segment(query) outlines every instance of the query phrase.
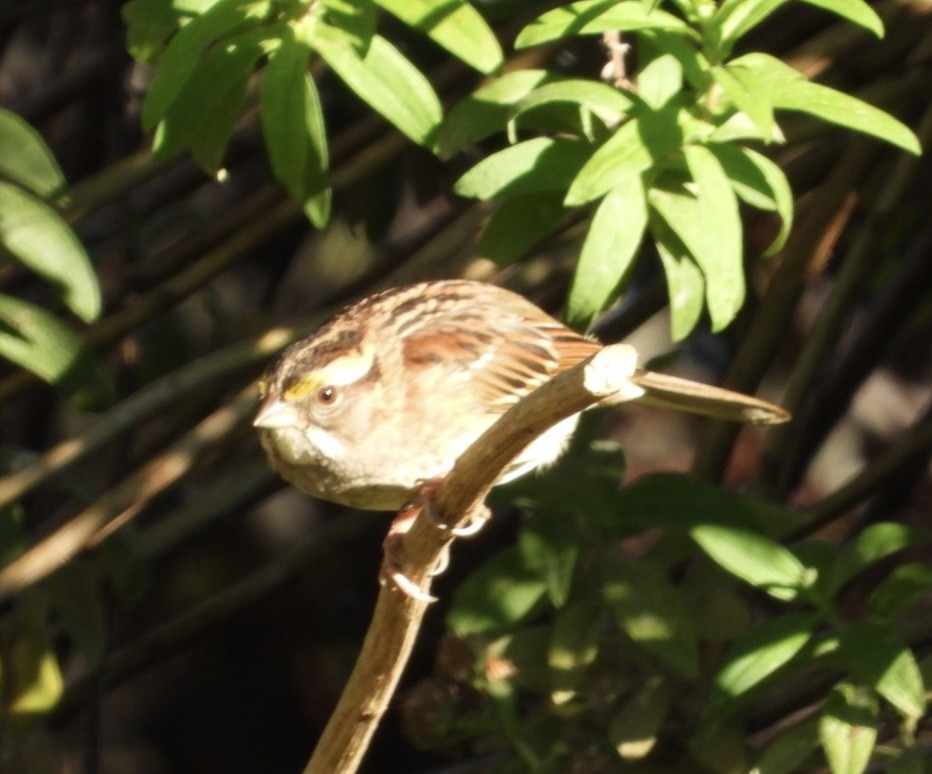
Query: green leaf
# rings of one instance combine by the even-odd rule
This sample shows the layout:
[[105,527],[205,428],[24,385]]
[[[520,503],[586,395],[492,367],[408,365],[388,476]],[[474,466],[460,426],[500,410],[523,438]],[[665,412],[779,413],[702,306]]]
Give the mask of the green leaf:
[[270,59],[263,78],[260,96],[262,127],[271,167],[276,177],[294,198],[302,202],[311,221],[316,227],[321,227],[329,220],[330,192],[327,179],[328,159],[324,118],[316,86],[307,71],[311,51],[304,42],[287,36]]
[[[676,232],[693,254],[706,279],[706,302],[712,322],[713,331],[721,330],[732,321],[743,304],[745,296],[742,229],[736,196],[729,180],[719,161],[709,149],[698,145],[687,145],[684,149],[687,165],[696,187],[699,222],[694,230],[689,220],[684,218],[683,228]],[[668,225],[676,230],[677,226],[668,220]]]
[[814,627],[819,623],[819,614],[808,612],[784,614],[761,623],[735,642],[724,658],[723,663],[714,680],[716,688],[725,696],[731,699],[741,696],[770,676],[796,656],[812,638]]
[[813,115],[826,121],[879,138],[916,155],[922,153],[918,139],[911,129],[887,113],[856,98],[822,85],[809,82],[797,71],[774,57],[761,53],[752,53],[733,60],[728,66],[733,72],[738,68],[748,69],[748,76],[760,91],[768,93],[775,108],[798,111]]
[[682,131],[676,120],[677,109],[671,105],[657,111],[643,113],[625,124],[599,148],[592,155],[572,183],[567,193],[565,203],[569,206],[580,205],[602,196],[610,190],[631,184],[632,180],[651,167],[665,156],[679,148],[682,143]]
[[876,700],[869,691],[843,683],[836,686],[829,695],[821,715],[819,725],[820,738],[833,774],[861,774],[869,764],[877,736],[878,709]]
[[503,62],[503,54],[494,33],[476,9],[462,0],[376,0],[377,4],[408,25],[430,37],[433,41],[465,63],[479,71],[488,74],[500,68]]
[[557,705],[564,704],[575,698],[576,691],[586,672],[598,655],[602,622],[598,604],[587,599],[566,606],[558,610],[554,621],[547,656],[552,701]]
[[786,0],[725,0],[717,10],[711,22],[719,31],[721,53],[725,56],[729,54],[735,42],[752,29],[758,25],[777,9],[785,4]]
[[582,0],[545,13],[530,23],[520,32],[515,42],[515,48],[519,49],[550,42],[571,35],[598,34],[608,31],[669,30],[698,40],[698,34],[679,18],[663,11],[647,9],[639,0],[620,2],[616,0]]
[[15,617],[10,623],[16,623],[12,631],[4,631],[5,649],[4,675],[5,713],[11,717],[38,715],[50,712],[57,704],[63,692],[64,682],[53,644],[44,620],[42,606],[30,600],[14,613]]
[[570,103],[590,111],[601,119],[605,124],[610,126],[618,123],[631,108],[635,104],[633,100],[618,90],[604,83],[585,79],[567,79],[541,85],[517,101],[513,110],[513,116],[517,117],[524,112],[543,105],[555,103]]
[[[684,185],[652,188],[648,195],[651,208],[664,222],[668,230],[673,233],[702,272],[703,295],[711,315],[714,331],[723,328],[731,321],[743,302],[744,294],[743,266],[740,259],[741,244],[735,245],[737,208],[736,198],[723,172],[724,187],[718,179],[711,185],[699,183],[689,188]],[[679,260],[678,269],[683,267],[677,244],[660,232],[661,240],[669,252]],[[708,228],[708,224],[717,222],[709,219],[711,212],[727,213],[721,230]],[[729,193],[722,199],[716,199],[726,188]],[[695,303],[696,297],[688,296],[689,302]],[[691,293],[695,289],[690,285],[686,287]],[[671,309],[676,310],[673,306],[671,289]],[[664,260],[665,269],[670,261]],[[668,284],[672,276],[668,273]]]
[[639,70],[637,74],[637,94],[650,106],[658,109],[669,102],[673,97],[682,92],[684,75],[682,63],[673,53],[664,49],[663,44],[666,40],[656,42],[647,35],[638,47]]
[[[679,63],[681,70],[682,76],[695,91],[704,92],[708,89],[710,64],[702,51],[698,48],[693,40],[673,32],[662,30],[652,30],[639,33],[639,47],[643,48],[646,43],[652,51],[673,56]],[[640,73],[638,80],[640,88]]]
[[541,513],[532,522],[521,530],[518,537],[518,545],[523,565],[544,579],[547,583],[548,597],[554,607],[564,606],[568,597],[579,555],[580,548],[573,521],[560,514],[551,513]]
[[202,14],[219,0],[175,0],[171,3],[164,0],[131,0],[121,7],[121,14],[127,27],[127,50],[135,58],[148,63],[152,62],[170,36],[180,27]]
[[231,38],[211,48],[201,57],[198,67],[187,80],[174,102],[169,106],[161,123],[154,142],[154,151],[159,157],[169,157],[187,145],[201,168],[212,174],[219,168],[230,135],[244,99],[248,82],[253,73],[257,61],[263,54],[265,40],[273,35],[272,30],[254,30]]
[[635,696],[631,698],[611,720],[608,730],[608,741],[615,749],[621,759],[627,761],[637,761],[643,759],[652,751],[660,737],[661,732],[670,714],[670,710],[676,695],[672,684],[658,676],[648,680]]
[[898,523],[880,522],[867,527],[841,548],[825,582],[828,594],[833,595],[846,583],[872,564],[894,553],[912,545],[928,540],[930,536],[927,532]]
[[[686,337],[693,329],[699,320],[704,306],[705,294],[705,281],[702,272],[685,246],[663,219],[655,216],[649,216],[650,226],[664,271],[667,284],[671,319],[671,335],[674,341],[678,341]],[[649,195],[649,201],[653,205],[655,201],[652,190]]]
[[710,557],[727,571],[778,599],[791,600],[797,597],[800,591],[810,585],[806,568],[790,551],[779,544],[759,534],[748,530],[715,524],[694,526],[690,531],[691,536]]
[[751,149],[728,143],[714,143],[707,146],[720,162],[737,195],[749,204],[759,209],[775,211],[780,218],[781,226],[776,238],[766,251],[764,255],[772,255],[784,246],[791,230],[793,219],[793,198],[791,189],[785,175],[780,167],[766,157]]
[[347,40],[360,56],[365,56],[377,28],[378,11],[373,0],[323,0],[322,5],[325,10],[327,19],[330,25],[341,30],[345,35]]
[[614,613],[620,626],[632,640],[680,676],[693,681],[699,677],[699,657],[698,644],[692,622],[679,594],[662,572],[644,561],[632,562],[616,552],[606,555],[602,570],[602,588],[604,601]]
[[885,774],[925,774],[928,770],[927,756],[923,745],[917,742],[906,748],[901,750],[885,768]]
[[51,198],[60,195],[68,184],[53,155],[39,133],[23,119],[11,111],[0,109],[0,176],[18,184],[40,197]]
[[711,73],[713,78],[737,109],[744,112],[759,129],[761,136],[767,143],[775,139],[775,122],[773,112],[773,106],[767,98],[766,92],[757,91],[747,75],[747,71],[740,68],[730,69],[727,65],[711,67]]
[[[235,56],[221,58],[226,60],[225,75],[215,82],[213,93],[201,103],[203,107],[201,120],[187,142],[194,160],[207,173],[214,174],[219,170],[231,135],[245,98],[249,81],[254,71],[257,61],[263,53],[262,46],[237,45]],[[213,49],[206,56],[196,76],[190,79],[181,98],[172,106],[163,123],[167,128],[175,116],[186,108],[190,111],[192,103],[188,101],[189,87],[193,88],[201,79],[197,76],[209,69],[208,61],[217,49]]]
[[207,48],[223,35],[248,22],[261,20],[269,11],[269,0],[220,0],[184,26],[171,40],[159,60],[155,75],[147,93],[142,110],[142,123],[145,130],[151,130],[165,115],[170,107],[181,94],[189,78],[200,69],[202,56]]
[[508,196],[563,189],[588,159],[591,151],[591,146],[583,142],[566,138],[539,137],[522,142],[491,155],[473,167],[456,182],[454,189],[457,194],[486,200],[501,196]]
[[102,408],[111,402],[112,394],[104,372],[80,339],[54,316],[41,308],[12,297],[0,295],[0,355],[59,388],[80,408]]
[[322,24],[310,25],[307,43],[318,52],[350,89],[413,141],[425,147],[432,147],[442,115],[442,108],[438,97],[427,79],[396,47],[379,35],[374,36],[365,57],[361,57],[353,47],[350,39],[341,30]]
[[82,319],[88,322],[96,318],[101,311],[101,298],[97,278],[87,253],[75,234],[55,210],[36,196],[14,185],[0,181],[0,244],[16,258],[52,284],[66,305]]
[[503,201],[490,218],[479,241],[478,253],[504,266],[512,264],[522,257],[535,245],[551,233],[559,224],[567,209],[562,206],[563,192],[558,190],[513,196]]
[[819,725],[814,719],[799,724],[782,733],[769,743],[758,759],[753,771],[757,774],[788,774],[809,769],[805,764],[819,744]]
[[802,0],[810,5],[826,10],[868,30],[881,39],[884,34],[884,28],[882,20],[869,4],[861,0]]
[[647,208],[646,193],[640,180],[636,178],[630,184],[610,191],[601,202],[594,215],[581,251],[568,297],[566,314],[568,322],[574,327],[583,328],[606,306],[632,265],[642,240],[647,223]]
[[539,86],[552,80],[554,76],[545,70],[516,70],[500,77],[462,100],[449,112],[439,130],[437,142],[438,154],[443,158],[447,158],[471,144],[502,130],[513,117],[516,105]]
[[529,617],[547,595],[547,581],[525,565],[521,554],[516,547],[510,547],[500,552],[487,561],[458,588],[447,621],[448,627],[460,636],[502,631]]
[[925,598],[932,590],[932,566],[920,563],[908,563],[895,568],[873,591],[868,599],[867,608],[870,614],[881,619],[888,620],[905,612]]
[[885,624],[869,620],[860,620],[847,625],[839,634],[841,656],[854,676],[875,690],[908,719],[915,720],[922,716],[925,710],[925,700],[922,676],[912,651]]

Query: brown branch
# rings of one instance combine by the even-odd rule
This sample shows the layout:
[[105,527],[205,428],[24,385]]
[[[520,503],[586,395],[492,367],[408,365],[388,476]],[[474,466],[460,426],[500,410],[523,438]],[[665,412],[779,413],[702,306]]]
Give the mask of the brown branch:
[[[439,484],[433,496],[439,522],[449,526],[442,528],[421,513],[402,541],[405,576],[428,596],[432,569],[453,538],[451,529],[465,524],[505,468],[532,440],[563,419],[608,398],[624,400],[639,396],[642,392],[630,383],[636,364],[636,352],[627,345],[614,345],[600,350],[593,357],[560,374],[516,404],[463,453],[448,476]],[[349,681],[306,769],[304,774],[342,774],[356,771],[405,667],[428,604],[387,585],[380,592],[371,623]]]
[[254,385],[250,385],[230,402],[210,415],[166,451],[126,478],[102,497],[0,570],[0,601],[16,594],[47,576],[66,563],[87,546],[101,529],[117,522],[122,523],[136,515],[145,503],[187,474],[211,448],[249,418],[255,410],[256,398]]
[[153,414],[207,386],[221,383],[232,375],[264,361],[307,332],[317,321],[316,315],[312,322],[295,326],[274,328],[255,338],[229,346],[154,381],[113,408],[80,434],[62,441],[44,453],[35,461],[0,478],[0,508],[6,507],[37,487],[58,475]]

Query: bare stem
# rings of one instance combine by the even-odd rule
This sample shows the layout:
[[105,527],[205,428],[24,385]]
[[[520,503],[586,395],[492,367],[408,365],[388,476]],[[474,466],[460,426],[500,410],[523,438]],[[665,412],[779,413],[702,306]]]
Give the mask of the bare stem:
[[[433,494],[442,529],[421,513],[403,539],[404,575],[428,596],[431,579],[430,573],[444,549],[454,539],[451,529],[465,524],[509,463],[535,438],[560,421],[607,398],[626,399],[641,394],[629,381],[636,367],[636,352],[627,345],[614,345],[601,350],[587,360],[562,373],[517,403],[468,448]],[[409,657],[428,603],[386,584],[380,592],[371,623],[349,681],[306,769],[304,774],[340,774],[356,772],[380,720],[386,710]]]

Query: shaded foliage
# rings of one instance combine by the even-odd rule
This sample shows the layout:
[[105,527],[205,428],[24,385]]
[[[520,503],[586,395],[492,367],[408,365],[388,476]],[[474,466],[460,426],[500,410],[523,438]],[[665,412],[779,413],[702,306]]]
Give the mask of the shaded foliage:
[[925,700],[930,677],[928,540],[930,199],[928,160],[908,154],[929,141],[929,10],[920,3],[726,1],[720,4],[586,1],[547,11],[521,3],[404,2],[133,1],[40,4],[11,11],[2,39],[0,137],[0,331],[3,475],[0,479],[0,693],[3,709],[0,760],[13,771],[52,771],[79,757],[87,771],[295,771],[302,765],[353,659],[375,588],[381,520],[319,504],[282,487],[264,463],[249,424],[256,399],[250,386],[263,365],[340,303],[387,283],[464,274],[505,282],[585,326],[624,293],[595,330],[661,338],[646,354],[670,348],[748,392],[765,379],[797,419],[767,436],[630,410],[593,416],[557,468],[495,491],[496,516],[480,540],[460,546],[394,716],[368,759],[370,772],[390,753],[395,770],[415,770],[452,758],[503,771],[613,771],[644,764],[659,770],[927,770]]

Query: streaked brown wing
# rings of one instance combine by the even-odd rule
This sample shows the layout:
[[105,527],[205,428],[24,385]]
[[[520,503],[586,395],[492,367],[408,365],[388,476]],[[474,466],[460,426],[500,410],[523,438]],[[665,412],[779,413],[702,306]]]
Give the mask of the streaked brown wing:
[[598,343],[589,341],[565,327],[525,300],[499,288],[487,286],[473,289],[467,303],[451,304],[425,319],[418,329],[407,334],[404,345],[405,363],[412,369],[436,367],[470,372],[469,382],[477,397],[493,413],[504,412],[521,398],[547,381],[554,375],[591,355],[601,347]]

